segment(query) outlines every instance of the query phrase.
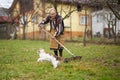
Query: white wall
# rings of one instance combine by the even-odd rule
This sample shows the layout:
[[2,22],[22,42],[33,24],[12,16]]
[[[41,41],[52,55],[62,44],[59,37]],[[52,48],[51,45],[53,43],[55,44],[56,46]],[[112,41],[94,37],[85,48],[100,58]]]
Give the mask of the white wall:
[[[106,17],[107,15],[109,20],[113,21],[115,17],[114,18],[114,14],[113,17],[110,19],[109,18],[110,14],[109,16],[110,11],[102,10],[101,11],[97,11],[92,13],[92,34],[95,35],[96,35],[97,32],[101,32],[99,33],[103,35],[103,30],[104,28],[108,28],[108,24],[107,26],[108,22],[109,21],[105,19],[108,19]],[[120,20],[117,20],[116,28],[117,30],[117,34],[120,29]],[[110,26],[111,28],[111,25]]]
[[[98,12],[93,12],[92,15],[92,34],[94,35],[98,32],[100,32],[102,35],[103,33],[104,24],[105,24],[103,20],[98,21],[98,17],[96,16],[100,13]],[[100,15],[99,14],[99,16],[100,16]]]

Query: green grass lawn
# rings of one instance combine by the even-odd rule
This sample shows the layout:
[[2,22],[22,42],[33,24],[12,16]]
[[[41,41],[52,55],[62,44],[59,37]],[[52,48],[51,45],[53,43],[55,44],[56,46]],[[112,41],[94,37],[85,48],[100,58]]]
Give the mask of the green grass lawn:
[[[50,62],[44,61],[46,62],[38,63],[36,62],[38,58],[37,50],[40,48],[44,48],[46,52],[51,52],[49,53],[53,54],[52,51],[49,50],[49,42],[44,41],[40,41],[24,40],[25,41],[19,40],[0,40],[0,80],[120,80],[120,46],[112,45],[97,45],[89,44],[85,47],[81,44],[83,43],[65,43],[65,46],[72,52],[77,56],[82,56],[82,57],[81,61],[72,61],[68,63],[61,63],[55,70],[53,67]],[[65,51],[64,52],[63,57],[70,57],[72,56]]]

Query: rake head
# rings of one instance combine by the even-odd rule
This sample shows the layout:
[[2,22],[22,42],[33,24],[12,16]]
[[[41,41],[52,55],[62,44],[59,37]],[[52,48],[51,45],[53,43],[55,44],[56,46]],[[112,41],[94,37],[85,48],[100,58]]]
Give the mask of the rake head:
[[64,58],[63,62],[65,63],[69,63],[67,62],[78,60],[78,61],[81,60],[82,56],[73,56],[69,58]]

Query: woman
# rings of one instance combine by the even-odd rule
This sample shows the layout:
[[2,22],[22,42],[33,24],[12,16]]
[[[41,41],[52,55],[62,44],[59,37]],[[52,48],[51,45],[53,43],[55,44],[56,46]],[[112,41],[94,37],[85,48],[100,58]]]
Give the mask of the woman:
[[49,23],[50,23],[50,32],[53,36],[50,40],[50,49],[54,51],[55,56],[58,56],[58,50],[59,52],[59,56],[62,57],[63,49],[63,47],[58,44],[54,39],[55,38],[61,43],[63,44],[64,42],[64,36],[63,38],[64,32],[64,24],[63,20],[61,16],[57,14],[56,10],[53,8],[52,7],[49,11],[49,15],[44,19],[43,19],[39,25],[40,29],[42,26],[43,25]]

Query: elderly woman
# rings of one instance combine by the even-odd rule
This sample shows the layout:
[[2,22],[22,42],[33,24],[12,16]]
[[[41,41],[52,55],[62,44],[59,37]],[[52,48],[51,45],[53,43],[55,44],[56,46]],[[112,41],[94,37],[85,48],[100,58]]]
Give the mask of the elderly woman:
[[50,38],[50,49],[54,51],[55,56],[58,56],[58,50],[59,52],[59,56],[62,57],[63,47],[58,44],[54,39],[55,38],[60,42],[63,44],[64,42],[63,33],[64,35],[64,23],[62,17],[58,15],[55,9],[53,8],[52,7],[49,11],[49,15],[44,19],[40,22],[39,26],[41,29],[42,25],[49,23],[50,23],[50,33],[54,36]]

